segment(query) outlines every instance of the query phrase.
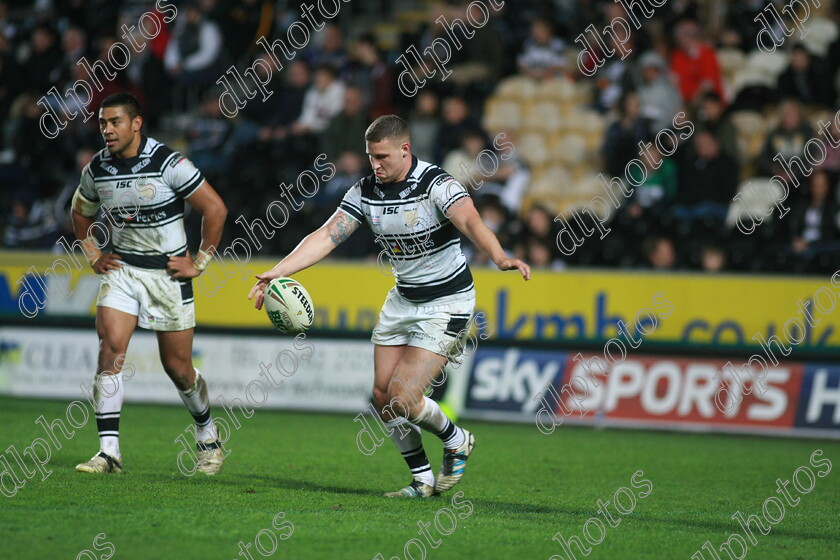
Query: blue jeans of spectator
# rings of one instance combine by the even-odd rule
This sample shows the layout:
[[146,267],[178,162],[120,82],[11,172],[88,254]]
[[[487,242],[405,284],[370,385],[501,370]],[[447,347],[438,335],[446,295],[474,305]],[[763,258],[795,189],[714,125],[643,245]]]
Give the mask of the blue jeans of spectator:
[[684,221],[690,222],[702,219],[708,217],[725,219],[729,209],[728,205],[714,202],[704,202],[692,205],[677,204],[672,207],[672,214],[677,218]]

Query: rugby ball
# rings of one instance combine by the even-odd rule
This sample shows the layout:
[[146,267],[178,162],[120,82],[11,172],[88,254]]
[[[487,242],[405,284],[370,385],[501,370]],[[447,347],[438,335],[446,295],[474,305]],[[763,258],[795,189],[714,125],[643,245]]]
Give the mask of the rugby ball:
[[292,335],[304,332],[312,325],[314,318],[314,310],[311,298],[305,288],[298,282],[290,278],[282,277],[271,280],[265,290],[264,305],[268,317],[274,326],[283,333]]

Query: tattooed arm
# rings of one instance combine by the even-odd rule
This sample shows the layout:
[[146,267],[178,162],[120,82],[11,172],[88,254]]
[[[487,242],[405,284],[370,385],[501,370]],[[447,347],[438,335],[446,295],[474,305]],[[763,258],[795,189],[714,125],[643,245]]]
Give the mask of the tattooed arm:
[[303,239],[294,250],[270,270],[257,275],[258,281],[249,294],[249,299],[253,299],[256,294],[255,307],[259,310],[262,306],[265,287],[271,279],[279,277],[287,277],[313,265],[325,258],[335,247],[344,241],[359,227],[360,223],[339,208],[326,223]]

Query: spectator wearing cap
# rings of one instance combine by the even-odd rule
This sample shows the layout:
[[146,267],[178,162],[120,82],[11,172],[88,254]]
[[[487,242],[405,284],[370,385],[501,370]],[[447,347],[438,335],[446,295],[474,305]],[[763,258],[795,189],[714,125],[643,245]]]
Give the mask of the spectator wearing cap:
[[638,89],[642,115],[649,119],[654,130],[660,130],[671,127],[674,116],[680,109],[682,105],[680,94],[669,78],[666,64],[660,55],[653,51],[649,51],[640,57],[640,63],[642,82]]

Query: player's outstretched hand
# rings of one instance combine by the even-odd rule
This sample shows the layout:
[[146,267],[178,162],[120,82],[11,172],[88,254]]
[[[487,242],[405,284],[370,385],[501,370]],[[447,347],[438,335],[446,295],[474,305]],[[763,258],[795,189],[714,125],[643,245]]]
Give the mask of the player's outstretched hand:
[[501,270],[519,270],[523,277],[526,281],[530,279],[530,266],[520,259],[511,258],[507,258],[498,263],[498,268]]
[[167,270],[171,277],[177,280],[183,280],[198,277],[202,272],[196,268],[192,258],[188,251],[186,255],[182,257],[174,256],[170,256],[167,265]]
[[265,290],[268,284],[268,281],[258,280],[256,284],[252,287],[249,293],[248,298],[249,300],[254,299],[254,305],[257,310],[261,309],[263,305],[264,300]]
[[273,279],[282,276],[274,267],[268,271],[257,275],[256,274],[257,282],[250,291],[248,297],[249,300],[254,299],[254,304],[256,309],[261,309],[264,301],[265,290],[269,282]]
[[96,274],[108,274],[109,271],[118,269],[122,267],[122,263],[119,255],[112,253],[103,253],[95,262],[92,268]]

